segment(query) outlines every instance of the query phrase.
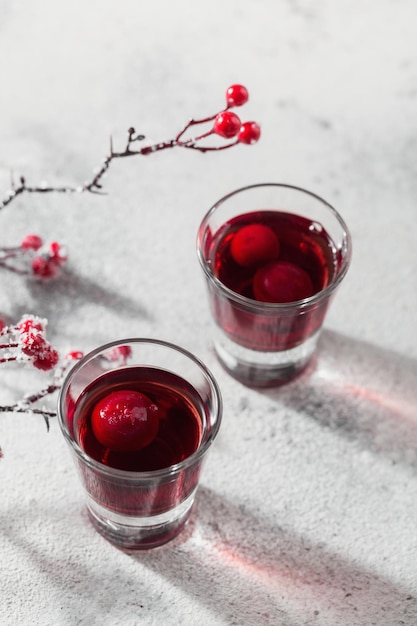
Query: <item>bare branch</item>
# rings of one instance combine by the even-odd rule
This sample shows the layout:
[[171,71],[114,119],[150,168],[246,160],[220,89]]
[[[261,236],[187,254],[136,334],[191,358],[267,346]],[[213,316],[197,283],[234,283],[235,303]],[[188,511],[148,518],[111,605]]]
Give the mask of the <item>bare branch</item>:
[[[77,186],[69,185],[58,186],[50,185],[37,185],[33,186],[27,185],[25,177],[21,176],[17,186],[14,180],[13,172],[11,172],[11,188],[0,203],[0,210],[6,207],[20,195],[26,193],[78,193],[89,192],[103,195],[101,180],[115,159],[139,156],[145,156],[159,151],[176,147],[190,149],[203,153],[228,149],[240,143],[239,137],[228,143],[216,146],[208,146],[199,143],[213,135],[220,134],[213,125],[209,130],[191,138],[183,138],[191,128],[212,122],[221,114],[217,113],[200,119],[190,119],[176,135],[174,139],[143,146],[139,149],[133,149],[132,144],[145,140],[145,135],[136,133],[135,127],[130,127],[127,132],[127,137],[124,149],[120,151],[115,151],[112,137],[110,137],[109,152],[103,160],[102,165],[98,168],[93,177],[82,185]],[[229,101],[223,111],[228,111],[233,105]]]

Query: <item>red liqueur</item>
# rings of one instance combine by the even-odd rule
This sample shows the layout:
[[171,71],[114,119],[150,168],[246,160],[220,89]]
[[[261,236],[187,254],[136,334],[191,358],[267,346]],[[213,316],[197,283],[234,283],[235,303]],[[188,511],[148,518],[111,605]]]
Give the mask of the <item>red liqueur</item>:
[[[322,225],[302,216],[287,212],[260,210],[237,216],[223,225],[209,243],[208,258],[214,274],[231,293],[214,294],[213,313],[219,324],[232,340],[247,348],[266,351],[276,351],[290,349],[303,342],[317,331],[322,323],[329,302],[314,304],[314,295],[324,289],[333,281],[341,261],[335,245]],[[299,311],[292,311],[291,303],[305,301],[305,315],[299,315]],[[282,310],[282,315],[276,316],[277,304]],[[268,316],[268,306],[276,310]],[[261,313],[259,303],[266,304]],[[234,298],[233,293],[244,298]]]
[[[68,409],[69,418],[73,414],[73,436],[88,457],[98,463],[96,467],[79,462],[78,466],[87,492],[97,504],[118,514],[129,516],[157,515],[169,510],[191,497],[197,487],[201,467],[200,463],[181,464],[199,449],[206,422],[205,407],[199,395],[189,383],[177,375],[161,369],[150,367],[132,366],[110,371],[97,378],[83,391],[72,410]],[[150,423],[143,428],[144,439],[140,440],[140,427],[132,432],[128,429],[128,436],[134,443],[127,446],[124,437],[120,445],[120,433],[115,436],[111,426],[109,431],[95,424],[98,408],[113,400],[116,394],[125,398],[128,415],[132,407],[129,403],[132,396],[140,396],[143,407],[151,412]],[[135,480],[128,478],[134,473]],[[134,441],[139,432],[139,441]]]
[[[88,386],[79,398],[74,411],[74,433],[82,449],[92,458],[100,463],[118,469],[139,472],[153,471],[169,467],[181,462],[195,452],[200,444],[204,415],[204,409],[201,400],[194,390],[185,380],[174,374],[157,368],[136,366],[112,371],[104,374]],[[115,418],[114,405],[118,402],[118,407],[127,418],[111,430]],[[137,426],[132,427],[136,412]],[[108,413],[106,427],[106,409]]]

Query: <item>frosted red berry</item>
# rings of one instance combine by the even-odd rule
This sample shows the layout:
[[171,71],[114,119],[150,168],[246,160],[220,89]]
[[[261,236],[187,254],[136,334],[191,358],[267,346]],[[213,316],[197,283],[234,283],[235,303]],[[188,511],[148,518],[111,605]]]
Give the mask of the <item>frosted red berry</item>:
[[27,332],[23,332],[20,337],[20,340],[22,352],[28,356],[32,356],[37,355],[46,350],[48,346],[48,344],[45,339],[40,333],[35,331],[30,330]]
[[27,317],[29,318],[24,318],[18,323],[17,327],[20,333],[29,333],[30,331],[45,332],[45,327],[42,321],[39,319],[31,317]]
[[42,370],[47,371],[54,368],[58,364],[59,358],[59,353],[48,344],[47,344],[44,349],[34,356],[33,360],[33,364],[35,368]]
[[254,297],[260,301],[272,303],[286,303],[301,300],[309,297],[314,294],[314,288],[309,274],[302,268],[290,262],[284,261],[275,261],[265,265],[258,269],[254,277],[253,284]]
[[213,131],[217,134],[225,138],[233,138],[238,134],[241,127],[241,121],[239,117],[234,113],[229,111],[223,111],[216,116],[213,127]]
[[43,243],[43,240],[37,235],[29,234],[24,237],[24,238],[21,243],[21,248],[28,250],[31,249],[36,251],[37,250],[42,247]]
[[256,143],[259,139],[261,134],[261,130],[259,125],[253,121],[247,121],[249,122],[244,122],[241,126],[239,130],[238,137],[238,142],[246,144],[252,144]]
[[239,265],[246,267],[255,266],[278,258],[280,246],[278,237],[272,229],[265,225],[261,224],[248,224],[236,232],[231,242],[231,246],[230,250],[233,258]]
[[247,102],[249,98],[249,94],[247,89],[242,85],[238,84],[234,84],[227,88],[226,95],[226,102],[229,107],[234,106],[242,106]]
[[139,450],[149,445],[156,437],[159,425],[158,407],[144,394],[130,390],[120,390],[111,393],[102,398],[95,406],[92,413],[91,424],[93,432],[97,440],[105,447],[115,451],[132,451]]

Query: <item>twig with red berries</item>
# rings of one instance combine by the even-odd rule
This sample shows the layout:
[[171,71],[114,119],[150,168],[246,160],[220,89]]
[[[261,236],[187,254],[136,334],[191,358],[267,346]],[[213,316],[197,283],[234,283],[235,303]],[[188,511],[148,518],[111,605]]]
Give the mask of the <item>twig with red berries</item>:
[[[21,176],[17,184],[12,175],[11,188],[0,203],[0,209],[4,208],[20,195],[26,193],[49,193],[53,192],[64,193],[86,192],[102,194],[103,190],[102,179],[115,159],[131,157],[140,155],[145,156],[161,150],[177,147],[195,150],[200,152],[217,151],[227,149],[239,144],[254,144],[259,140],[261,131],[259,125],[253,121],[242,122],[238,115],[229,110],[234,107],[239,107],[245,104],[249,98],[248,90],[243,85],[233,84],[226,91],[226,107],[221,111],[213,115],[199,119],[191,119],[177,134],[174,139],[136,148],[137,143],[145,140],[145,136],[137,133],[133,127],[129,128],[126,145],[123,150],[118,151],[114,149],[112,137],[110,140],[110,147],[109,152],[90,180],[79,186],[66,185],[60,186],[51,186],[45,183],[35,186],[28,185],[25,178]],[[204,125],[212,123],[209,130],[193,137],[186,136],[191,128]],[[216,145],[206,145],[201,142],[214,135],[230,141],[224,144]]]
[[49,428],[49,418],[56,417],[56,411],[47,410],[43,408],[33,408],[34,404],[59,390],[61,386],[66,372],[72,361],[82,358],[83,353],[78,351],[74,351],[67,354],[64,358],[64,362],[60,364],[53,369],[53,373],[52,380],[43,388],[39,391],[31,394],[26,394],[22,400],[13,404],[7,405],[0,405],[0,412],[32,413],[42,415],[46,422],[48,430]]
[[[46,339],[45,333],[46,327],[46,320],[33,316],[25,316],[15,325],[7,326],[0,319],[0,364],[15,362],[28,364],[41,371],[52,371],[52,377],[49,383],[38,392],[27,394],[20,401],[10,404],[0,406],[0,413],[26,413],[42,416],[49,431],[49,420],[56,416],[56,412],[36,405],[43,399],[59,390],[61,386],[66,372],[71,363],[82,358],[83,353],[78,351],[69,352],[61,361],[58,353]],[[0,458],[4,455],[0,449]]]
[[21,275],[34,276],[44,279],[56,277],[59,273],[62,265],[66,262],[67,258],[64,248],[56,241],[46,245],[38,235],[29,234],[25,236],[19,246],[9,247],[0,247],[0,268],[8,270]]
[[[68,369],[73,363],[79,360],[84,356],[83,352],[74,350],[67,353],[61,360],[58,353],[45,338],[46,320],[33,316],[26,315],[15,325],[7,327],[0,318],[0,363],[9,363],[13,361],[24,362],[38,369],[52,372],[52,377],[46,386],[37,392],[25,395],[20,401],[6,405],[0,405],[0,413],[24,413],[42,416],[49,431],[50,419],[56,417],[57,412],[36,405],[42,400],[58,391],[61,387]],[[118,346],[111,349],[103,358],[124,367],[131,355],[131,348],[127,346]],[[4,457],[0,446],[0,458]]]
[[[46,320],[31,316],[24,316],[19,323],[13,326],[7,326],[0,319],[0,363],[23,362],[31,364],[35,368],[45,371],[51,370],[57,366],[59,359],[58,353],[46,339],[45,334]],[[31,406],[47,395],[59,388],[59,381],[57,377],[54,381],[39,393],[25,396],[23,400],[13,404],[0,406],[0,412],[30,413],[42,415],[49,430],[49,418],[55,416],[54,412],[41,408]],[[59,372],[59,378],[63,377],[63,373]],[[0,449],[0,458],[4,455]]]
[[46,339],[46,320],[33,316],[27,316],[23,317],[17,324],[12,326],[2,325],[0,331],[0,364],[12,362],[17,362],[28,363],[41,370],[46,371],[53,369],[58,363],[59,357],[58,353]]

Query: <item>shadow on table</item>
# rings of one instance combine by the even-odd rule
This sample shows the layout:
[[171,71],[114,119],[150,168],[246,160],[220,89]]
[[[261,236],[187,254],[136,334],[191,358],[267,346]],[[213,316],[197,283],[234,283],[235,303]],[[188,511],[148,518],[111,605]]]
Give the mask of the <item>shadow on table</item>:
[[417,360],[359,341],[325,329],[322,334],[316,357],[302,375],[287,385],[273,390],[262,392],[298,413],[304,415],[341,436],[355,441],[365,449],[386,455],[393,463],[403,463],[417,470]]
[[[14,545],[15,558],[21,560],[21,567],[28,567],[28,574],[24,581],[17,578],[13,584],[20,588],[26,584],[28,603],[33,602],[33,592],[37,583],[27,582],[41,580],[41,588],[49,589],[48,598],[42,597],[37,601],[44,615],[49,603],[62,608],[60,624],[85,624],[112,623],[110,615],[118,615],[125,602],[138,617],[138,624],[147,623],[143,607],[147,606],[153,616],[158,614],[158,589],[150,597],[140,568],[146,568],[190,598],[195,609],[194,622],[187,603],[182,610],[178,598],[174,593],[178,614],[178,623],[198,623],[199,607],[203,607],[218,620],[229,626],[306,626],[322,624],[334,626],[386,626],[399,625],[414,626],[417,622],[417,599],[406,586],[402,587],[332,552],[323,544],[315,545],[280,525],[221,497],[202,485],[197,496],[195,509],[189,524],[176,540],[156,550],[126,556],[127,562],[117,556],[112,561],[107,543],[95,533],[85,518],[86,532],[92,532],[91,543],[86,554],[87,540],[79,546],[75,538],[80,526],[76,519],[53,508],[46,519],[51,534],[39,541],[39,533],[45,533],[45,528],[37,528],[37,539],[14,528],[13,516],[26,516],[28,511],[13,511],[12,516],[0,516],[0,533]],[[163,603],[165,611],[170,600],[168,588],[164,585],[165,593]],[[2,574],[3,593],[12,588]],[[74,526],[62,547],[59,540]],[[137,568],[127,564],[136,562]]]
[[56,280],[40,282],[33,280],[28,282],[28,288],[34,300],[41,304],[42,316],[53,317],[57,311],[70,313],[78,305],[88,303],[111,309],[116,310],[122,315],[138,316],[146,320],[151,319],[152,315],[147,309],[136,301],[122,294],[123,283],[120,290],[116,291],[86,277],[75,273],[66,268]]
[[[143,605],[148,605],[153,601],[141,587],[141,572],[134,573],[130,567],[123,569],[120,558],[129,558],[104,540],[93,528],[88,519],[85,509],[76,508],[69,511],[54,507],[37,510],[36,503],[29,508],[25,505],[6,514],[0,514],[0,543],[8,544],[7,553],[13,555],[12,566],[0,568],[0,599],[8,603],[6,609],[14,616],[28,614],[35,604],[34,616],[41,620],[27,623],[67,626],[112,626],[116,624],[123,626],[123,604],[129,605],[130,625],[133,612],[137,614],[137,625],[142,624]],[[52,616],[58,607],[60,615],[58,622],[52,622]],[[84,538],[79,541],[80,529]],[[16,626],[23,622],[15,621]]]
[[[417,598],[412,595],[414,590],[402,587],[357,563],[352,562],[326,548],[324,544],[314,545],[288,528],[283,530],[279,525],[218,496],[207,488],[201,487],[198,494],[196,511],[187,533],[193,534],[194,547],[188,551],[186,535],[174,555],[169,547],[157,552],[136,557],[159,574],[185,590],[228,624],[266,626],[309,626],[313,624],[330,624],[334,626],[389,626],[393,624],[413,626],[417,623]],[[415,360],[330,331],[324,331],[315,360],[299,378],[280,388],[255,392],[267,395],[292,411],[306,416],[371,453],[383,454],[394,464],[404,464],[414,472],[417,464],[417,364]]]
[[[417,624],[417,599],[411,592],[354,563],[346,561],[342,555],[334,554],[323,545],[314,545],[289,530],[284,530],[280,526],[222,498],[207,488],[201,487],[198,493],[195,513],[189,528],[174,549],[168,546],[154,552],[133,557],[184,590],[195,599],[196,605],[204,605],[229,625],[262,626],[309,626],[313,624],[328,624],[340,626],[405,624],[409,626]],[[193,546],[189,551],[187,534],[193,536]]]

